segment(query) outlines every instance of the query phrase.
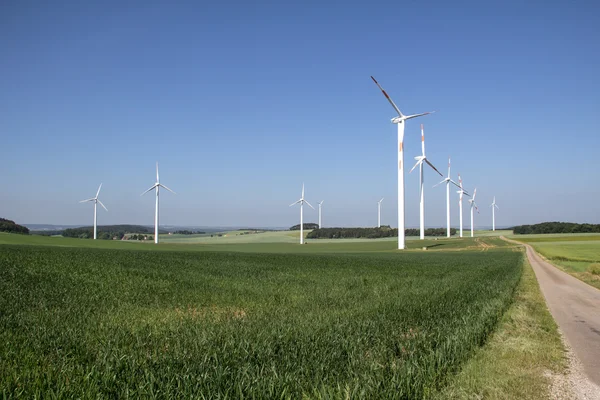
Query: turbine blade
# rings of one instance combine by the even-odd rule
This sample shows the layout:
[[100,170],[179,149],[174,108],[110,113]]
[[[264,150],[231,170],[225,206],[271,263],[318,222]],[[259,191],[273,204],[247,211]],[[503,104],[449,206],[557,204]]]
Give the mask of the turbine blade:
[[447,182],[445,178],[444,180],[441,181],[432,187],[436,187],[443,183]]
[[162,184],[158,184],[158,186],[160,186],[164,188],[174,194],[176,194],[175,192],[164,185]]
[[108,212],[107,208],[105,207],[103,203],[99,200],[96,201]]
[[302,189],[302,194],[301,198],[304,199],[304,184],[303,182]]
[[380,201],[378,202],[381,203],[382,202],[384,198],[382,197]]
[[88,202],[96,200],[95,198],[91,198],[89,199],[84,200],[78,202],[82,203],[87,202]]
[[396,111],[400,117],[404,117],[404,116],[399,109],[381,86],[372,75],[371,77],[372,79],[376,84],[382,92],[392,106]]
[[432,111],[428,112],[422,113],[406,116],[405,115],[404,119],[410,119],[422,116],[431,114],[437,112],[435,111]]
[[425,159],[425,162],[432,168],[441,176],[443,177],[443,174],[434,166],[433,165],[429,160]]
[[156,182],[159,182],[159,173],[158,162],[156,162]]
[[449,155],[448,160],[448,178],[450,178],[451,174],[450,175],[451,160]]
[[148,192],[154,189],[157,185],[156,184],[154,185],[147,190],[140,195],[143,195]]
[[98,198],[102,185],[102,183],[101,183],[98,189],[96,196],[96,198]]
[[421,132],[422,152],[422,156],[425,157],[425,152],[424,135],[424,128],[422,123],[421,126]]
[[494,205],[498,210],[499,208],[499,206],[495,204]]
[[418,165],[422,164],[423,160],[421,159],[420,158],[417,162],[412,168],[409,172],[410,174]]
[[473,195],[473,201],[475,199],[477,190],[475,187]]
[[304,200],[304,202],[308,205],[314,210],[314,208],[308,201]]
[[289,205],[289,207],[290,207],[301,202],[303,200],[301,199],[300,199],[295,202]]
[[458,184],[454,181],[450,179],[449,182],[450,182],[456,186],[456,187],[461,188],[459,184]]

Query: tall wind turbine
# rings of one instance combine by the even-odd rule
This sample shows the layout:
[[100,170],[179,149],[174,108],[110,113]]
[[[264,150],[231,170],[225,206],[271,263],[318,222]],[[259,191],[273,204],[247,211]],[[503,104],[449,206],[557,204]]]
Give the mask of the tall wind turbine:
[[156,193],[155,216],[155,234],[154,238],[155,244],[159,244],[159,232],[158,234],[159,226],[159,192],[160,186],[174,194],[176,193],[164,185],[160,183],[159,178],[158,161],[156,164],[156,183],[151,187],[147,190],[140,195],[142,195],[154,189]]
[[460,221],[459,230],[459,235],[462,239],[463,235],[463,209],[462,204],[463,194],[469,196],[469,195],[464,189],[462,184],[462,180],[460,176],[460,174],[458,174],[459,184],[459,186],[460,190],[456,192],[459,194],[459,217]]
[[107,208],[104,205],[98,198],[102,186],[102,182],[98,189],[96,196],[93,198],[88,199],[80,201],[80,203],[89,202],[94,202],[94,220],[93,239],[97,239],[97,205],[98,203],[108,212]]
[[479,211],[475,201],[476,193],[476,189],[475,187],[474,192],[472,199],[469,199],[470,206],[471,226],[471,237],[474,237],[474,215],[473,208],[477,209],[478,214],[479,212]]
[[496,208],[500,209],[499,208],[495,202],[495,197],[494,195],[492,204],[489,206],[492,207],[493,223],[493,231],[495,231],[495,210]]
[[304,199],[304,182],[302,186],[302,191],[301,198],[295,202],[291,204],[290,203],[290,207],[294,205],[299,203],[300,205],[300,244],[304,244],[303,229],[303,208],[304,202],[314,210],[314,208],[309,202]]
[[413,167],[409,172],[410,173],[419,165],[420,177],[420,239],[423,240],[424,238],[424,174],[424,170],[423,163],[426,163],[432,168],[441,176],[443,176],[433,165],[426,157],[425,152],[424,135],[424,131],[423,124],[421,124],[422,148],[422,155],[415,157],[416,163]]
[[322,201],[318,203],[319,209],[319,230],[321,227],[321,213],[322,205],[324,201],[323,199]]
[[430,114],[433,112],[428,112],[406,116],[402,114],[399,109],[378,82],[371,76],[372,80],[375,82],[386,98],[398,114],[398,116],[391,119],[391,122],[397,124],[398,128],[398,249],[405,249],[405,209],[404,186],[404,160],[403,145],[405,121],[410,119]]
[[381,213],[381,204],[384,198],[383,198],[379,201],[378,202],[378,228],[382,227],[381,226],[381,217],[380,219]]
[[450,167],[451,165],[449,156],[448,163],[448,176],[444,180],[433,186],[435,187],[443,183],[446,183],[446,194],[447,222],[447,237],[449,238],[451,237],[450,214],[450,182],[456,186],[460,189],[460,186],[450,178]]

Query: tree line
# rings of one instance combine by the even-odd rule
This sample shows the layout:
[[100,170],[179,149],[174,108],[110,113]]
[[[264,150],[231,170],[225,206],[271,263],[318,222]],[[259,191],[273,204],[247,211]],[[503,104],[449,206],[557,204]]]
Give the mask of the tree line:
[[600,224],[592,224],[584,223],[584,224],[564,222],[546,222],[542,223],[529,225],[524,225],[516,226],[512,228],[514,234],[541,234],[564,233],[600,233]]
[[[304,222],[303,227],[304,230],[317,229],[319,228],[318,224],[314,223],[305,223]],[[300,230],[300,223],[289,228],[289,230]]]
[[[315,229],[308,234],[306,238],[317,239],[326,238],[330,239],[353,238],[368,238],[372,239],[398,236],[398,229],[387,226],[384,226],[380,228],[326,228]],[[428,228],[424,230],[425,236],[432,236],[434,237],[446,235],[446,228]],[[405,236],[420,236],[420,229],[410,228],[405,230]],[[456,229],[451,227],[451,235],[456,234]]]
[[[98,239],[107,240],[117,239],[120,240],[128,233],[153,233],[153,231],[147,227],[136,225],[110,225],[106,226],[97,226],[97,235]],[[93,238],[93,226],[86,226],[88,227],[70,228],[63,230],[61,234],[65,237],[81,238],[86,239]]]
[[2,218],[0,218],[0,232],[16,233],[28,235],[30,230],[26,227],[15,223],[14,221]]

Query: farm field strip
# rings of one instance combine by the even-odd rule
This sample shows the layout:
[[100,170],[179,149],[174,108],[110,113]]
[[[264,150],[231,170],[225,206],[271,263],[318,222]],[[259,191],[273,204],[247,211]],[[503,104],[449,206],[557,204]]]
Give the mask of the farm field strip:
[[84,248],[0,245],[0,386],[5,394],[29,398],[40,393],[61,397],[118,397],[133,396],[188,397],[204,395],[214,397],[341,396],[379,398],[420,398],[446,380],[484,342],[511,301],[521,273],[522,253],[499,248],[493,251],[377,253],[335,254],[279,254],[220,252],[161,252]]
[[600,235],[596,234],[554,234],[550,235],[515,235],[510,238],[529,244],[540,254],[552,263],[568,273],[587,283],[600,289]]

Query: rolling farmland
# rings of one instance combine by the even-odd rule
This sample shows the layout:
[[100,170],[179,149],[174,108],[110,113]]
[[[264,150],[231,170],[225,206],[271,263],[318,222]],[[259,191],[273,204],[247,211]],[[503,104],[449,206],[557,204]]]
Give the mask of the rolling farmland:
[[[305,254],[231,252],[226,245],[219,251],[180,251],[191,246],[179,245],[167,252],[92,248],[3,245],[0,254],[0,355],[0,385],[4,393],[27,398],[41,395],[88,397],[128,396],[293,397],[309,396],[422,397],[444,383],[448,374],[455,371],[489,335],[510,302],[521,273],[522,253],[496,248],[486,251],[443,251],[395,253],[378,250],[382,240],[351,254],[340,253],[340,248],[326,243],[324,254],[309,253],[319,245],[295,246]],[[346,250],[356,246],[345,243]]]

